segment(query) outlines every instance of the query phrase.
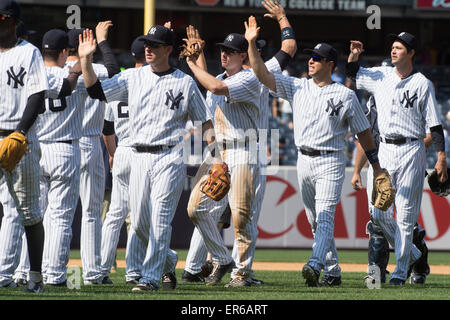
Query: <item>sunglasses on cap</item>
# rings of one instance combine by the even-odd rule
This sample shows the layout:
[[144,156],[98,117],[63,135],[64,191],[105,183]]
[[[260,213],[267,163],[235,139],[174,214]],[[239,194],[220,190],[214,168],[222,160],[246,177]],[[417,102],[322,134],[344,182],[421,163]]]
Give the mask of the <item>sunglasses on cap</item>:
[[10,15],[4,14],[0,14],[0,21],[3,21],[11,17]]
[[159,48],[164,46],[164,44],[162,44],[154,42],[149,41],[145,41],[144,46],[145,47],[149,47],[155,49]]
[[320,61],[324,60],[324,58],[320,56],[316,55],[312,55],[311,58],[314,62],[322,62]]

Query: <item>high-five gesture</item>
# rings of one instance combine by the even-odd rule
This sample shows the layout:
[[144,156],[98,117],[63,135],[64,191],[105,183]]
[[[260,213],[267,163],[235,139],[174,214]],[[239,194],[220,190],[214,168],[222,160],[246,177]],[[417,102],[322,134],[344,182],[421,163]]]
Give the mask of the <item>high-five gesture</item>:
[[80,33],[79,38],[79,45],[78,52],[80,59],[91,57],[92,57],[96,49],[96,40],[95,40],[93,35],[93,31],[89,29],[84,29],[82,36]]
[[96,34],[97,42],[100,43],[108,38],[108,32],[109,28],[113,26],[112,21],[102,21],[97,24],[95,32],[96,32]]
[[270,18],[278,21],[286,17],[285,11],[283,7],[276,1],[278,0],[263,0],[261,3],[266,9],[269,13],[265,14],[264,17]]
[[252,42],[256,41],[257,38],[259,33],[260,27],[258,27],[256,20],[254,16],[250,16],[248,20],[248,24],[245,20],[244,22],[245,28],[246,29],[245,33],[245,37],[249,43]]
[[355,62],[359,59],[359,55],[364,51],[363,43],[359,41],[351,40],[350,43],[350,52],[348,60],[348,62]]

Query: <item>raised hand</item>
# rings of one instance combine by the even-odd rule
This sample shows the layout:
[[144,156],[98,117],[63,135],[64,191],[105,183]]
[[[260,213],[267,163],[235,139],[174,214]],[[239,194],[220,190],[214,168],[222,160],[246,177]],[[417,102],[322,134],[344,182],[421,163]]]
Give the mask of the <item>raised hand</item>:
[[103,42],[101,41],[107,40],[108,36],[108,32],[109,28],[113,26],[112,21],[102,21],[104,22],[99,22],[96,27],[96,36],[98,43]]
[[269,13],[265,14],[264,17],[270,18],[278,21],[284,17],[285,15],[285,11],[283,7],[279,4],[277,0],[263,0],[261,3],[266,9]]
[[364,52],[363,43],[359,41],[352,40],[351,42],[350,40],[350,52],[355,55],[359,55],[358,56],[363,52]]
[[245,20],[244,22],[245,28],[246,29],[245,33],[245,37],[249,43],[252,41],[256,41],[257,38],[259,33],[260,27],[257,26],[257,24],[256,20],[254,16],[250,16],[248,20],[248,24]]
[[82,34],[79,35],[79,45],[78,52],[80,59],[85,58],[92,57],[96,49],[96,40],[95,40],[93,35],[93,31],[89,29],[85,29]]

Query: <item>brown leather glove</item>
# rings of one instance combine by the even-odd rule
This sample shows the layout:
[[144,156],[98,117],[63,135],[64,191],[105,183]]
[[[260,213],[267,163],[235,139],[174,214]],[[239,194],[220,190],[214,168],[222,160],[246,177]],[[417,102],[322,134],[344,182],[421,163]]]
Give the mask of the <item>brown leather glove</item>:
[[373,181],[372,202],[373,205],[381,210],[386,211],[393,203],[395,199],[395,188],[393,190],[390,176],[387,170],[384,169],[383,172],[376,177],[375,176]]
[[27,149],[27,142],[26,138],[22,133],[18,132],[13,132],[1,141],[0,142],[0,167],[10,172],[12,172],[22,157],[25,153]]
[[228,167],[226,163],[220,164],[213,164],[209,172],[209,177],[202,183],[201,187],[201,191],[209,197],[215,201],[219,201],[225,197],[228,192],[230,188],[231,180],[229,171]]

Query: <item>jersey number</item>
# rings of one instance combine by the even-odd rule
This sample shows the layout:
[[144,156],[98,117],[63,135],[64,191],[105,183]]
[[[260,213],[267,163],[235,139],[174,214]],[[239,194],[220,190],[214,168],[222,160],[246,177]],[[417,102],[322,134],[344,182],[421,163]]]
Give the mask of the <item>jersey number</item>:
[[65,97],[61,99],[47,99],[49,110],[53,112],[60,112],[66,109],[67,106],[66,99]]
[[128,105],[126,103],[122,102],[121,101],[118,105],[118,118],[129,118],[129,112]]

